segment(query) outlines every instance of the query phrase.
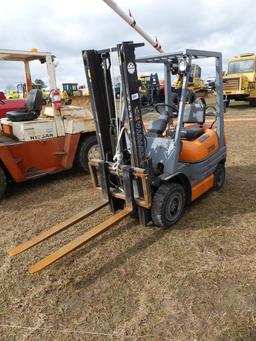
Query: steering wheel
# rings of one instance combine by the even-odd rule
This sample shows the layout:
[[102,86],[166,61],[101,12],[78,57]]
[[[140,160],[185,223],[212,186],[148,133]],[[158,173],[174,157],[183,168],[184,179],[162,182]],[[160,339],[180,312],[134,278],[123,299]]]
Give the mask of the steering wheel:
[[172,101],[171,104],[161,103],[155,105],[155,110],[160,114],[163,112],[159,109],[162,107],[166,107],[172,109],[172,112],[170,112],[167,110],[168,113],[170,118],[174,118],[178,117],[178,109],[177,105],[175,105]]

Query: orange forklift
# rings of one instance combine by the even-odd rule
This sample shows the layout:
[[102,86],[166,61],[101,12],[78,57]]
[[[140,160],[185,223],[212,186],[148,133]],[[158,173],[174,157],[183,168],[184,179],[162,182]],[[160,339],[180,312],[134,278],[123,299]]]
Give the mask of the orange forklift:
[[[8,181],[20,182],[69,169],[76,165],[83,171],[88,171],[88,160],[92,157],[97,157],[98,150],[97,141],[93,119],[91,112],[85,107],[72,106],[62,106],[60,93],[57,87],[55,71],[55,56],[49,52],[4,50],[0,50],[0,60],[9,61],[18,61],[24,63],[25,69],[26,88],[28,89],[28,95],[25,100],[25,105],[19,109],[15,109],[6,113],[6,117],[0,120],[0,199],[4,194],[7,187]],[[30,69],[30,62],[35,60],[46,64],[49,81],[51,98],[52,104],[43,107],[43,103],[42,92],[37,89],[32,89],[32,83]]]

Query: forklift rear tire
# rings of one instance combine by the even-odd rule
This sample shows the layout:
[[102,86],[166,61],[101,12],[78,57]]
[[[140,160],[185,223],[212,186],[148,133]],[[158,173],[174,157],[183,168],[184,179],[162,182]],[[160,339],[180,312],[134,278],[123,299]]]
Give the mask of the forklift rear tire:
[[96,153],[98,144],[97,140],[96,135],[89,135],[91,136],[84,137],[80,142],[77,153],[76,158],[76,164],[79,169],[85,172],[89,172],[89,167],[88,163],[90,159],[95,158],[99,158],[100,156],[96,157],[98,156],[93,154],[94,149]]
[[220,190],[223,185],[225,181],[225,165],[223,163],[219,163],[214,173],[214,186],[215,190]]
[[6,175],[3,169],[0,166],[0,198],[1,200],[4,195],[6,191],[7,185],[7,180]]
[[227,108],[230,106],[230,99],[228,99],[224,101],[226,109]]
[[186,199],[185,191],[183,186],[178,183],[164,183],[159,187],[154,196],[151,209],[151,216],[153,221],[155,225],[162,227],[166,229],[170,227],[176,223],[181,217],[184,211]]

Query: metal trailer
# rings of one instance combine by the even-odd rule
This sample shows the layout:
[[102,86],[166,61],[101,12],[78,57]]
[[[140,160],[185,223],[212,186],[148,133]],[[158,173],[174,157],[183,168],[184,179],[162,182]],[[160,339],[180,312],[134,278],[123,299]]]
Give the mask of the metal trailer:
[[[105,231],[132,213],[144,225],[152,221],[156,225],[168,228],[180,219],[187,205],[212,188],[218,189],[222,187],[225,177],[226,145],[224,134],[222,68],[222,53],[188,49],[181,51],[135,59],[135,49],[143,45],[125,41],[115,48],[97,51],[93,50],[82,51],[88,83],[92,101],[92,106],[101,158],[90,162],[90,170],[94,188],[102,192],[103,202],[93,208],[85,210],[44,232],[40,235],[12,250],[10,254],[15,255],[31,247],[96,212],[104,206],[108,204],[114,214],[108,219],[35,264],[30,268],[30,272],[36,272],[51,264]],[[157,63],[163,65],[165,77],[165,103],[158,105],[156,109],[161,112],[158,120],[152,120],[146,132],[142,119],[139,96],[139,84],[137,74],[137,63]],[[188,77],[193,59],[216,58],[216,110],[209,113],[203,100],[189,104],[185,101],[188,89]],[[117,52],[120,65],[121,83],[122,90],[121,97],[125,101],[121,113],[116,112],[111,76],[111,56],[112,52]],[[181,96],[178,108],[171,102],[171,69],[183,74],[184,79]],[[210,123],[205,121],[206,115],[213,119]]]

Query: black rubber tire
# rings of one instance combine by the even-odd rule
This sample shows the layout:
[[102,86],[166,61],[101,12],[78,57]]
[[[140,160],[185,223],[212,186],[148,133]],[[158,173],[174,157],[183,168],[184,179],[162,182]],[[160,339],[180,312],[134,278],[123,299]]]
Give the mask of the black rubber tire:
[[225,181],[225,165],[223,163],[219,163],[214,173],[214,186],[215,190],[220,190],[222,187]]
[[226,109],[227,108],[230,106],[230,99],[228,99],[224,101]]
[[148,104],[148,99],[146,95],[141,95],[140,102],[142,107],[144,107],[148,105],[149,103]]
[[4,195],[6,191],[7,185],[7,178],[5,173],[3,169],[0,166],[0,198],[1,200]]
[[250,106],[255,107],[256,105],[256,100],[253,100],[249,101]]
[[79,145],[76,156],[76,164],[77,168],[85,172],[89,172],[88,159],[88,154],[91,147],[98,144],[97,140],[96,135],[90,135],[83,138],[84,137],[82,137],[79,143]]
[[179,104],[179,97],[178,93],[172,92],[171,95],[171,102],[173,102],[177,107]]
[[[181,184],[177,183],[164,183],[159,187],[154,196],[151,209],[151,218],[155,225],[162,227],[166,229],[171,227],[173,225],[180,219],[184,212],[186,199],[186,196],[184,188]],[[170,216],[174,213],[169,212],[172,208],[176,210],[173,217]],[[179,207],[176,207],[171,205],[175,205]]]
[[187,92],[186,101],[190,104],[194,103],[196,99],[196,96],[194,92],[190,90],[187,90]]

